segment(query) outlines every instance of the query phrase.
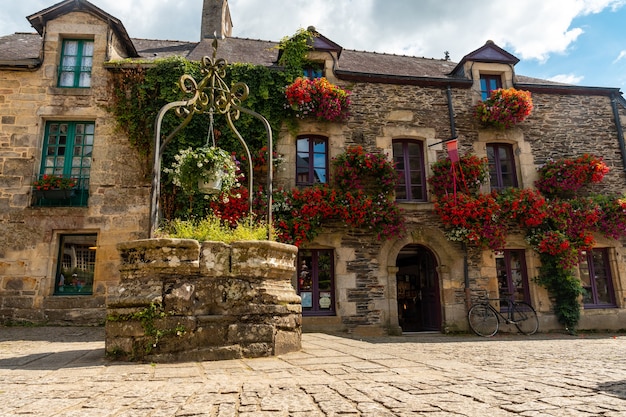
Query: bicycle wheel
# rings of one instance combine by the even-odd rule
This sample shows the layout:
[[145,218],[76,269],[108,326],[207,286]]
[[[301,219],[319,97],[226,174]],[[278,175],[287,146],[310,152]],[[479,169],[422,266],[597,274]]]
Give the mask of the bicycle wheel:
[[470,309],[468,313],[468,318],[469,324],[474,333],[480,336],[489,337],[495,335],[499,327],[499,321],[497,316],[489,304],[475,304]]
[[535,333],[538,329],[538,320],[536,312],[532,306],[524,302],[517,302],[513,305],[512,318],[513,322],[514,320],[515,325],[520,332],[526,335],[531,335]]

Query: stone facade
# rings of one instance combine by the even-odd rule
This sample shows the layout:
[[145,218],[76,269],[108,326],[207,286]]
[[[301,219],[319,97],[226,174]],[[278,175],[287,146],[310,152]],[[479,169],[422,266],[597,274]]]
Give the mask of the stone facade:
[[[118,243],[149,237],[149,184],[126,138],[116,134],[114,120],[102,107],[108,103],[109,67],[102,64],[128,57],[127,41],[112,21],[93,14],[88,7],[47,19],[40,64],[27,71],[1,67],[0,75],[0,320],[96,324],[104,322],[106,301],[120,282]],[[626,104],[618,89],[562,85],[520,76],[512,72],[517,59],[491,43],[467,55],[457,66],[452,62],[345,50],[320,35],[308,58],[322,64],[328,80],[352,91],[351,116],[345,123],[331,123],[301,120],[297,132],[284,128],[275,140],[276,149],[286,160],[275,174],[275,187],[294,188],[296,173],[296,142],[300,135],[319,135],[328,139],[328,160],[355,144],[370,150],[380,148],[391,158],[394,140],[405,139],[422,144],[425,175],[429,177],[432,163],[447,155],[442,142],[457,135],[460,153],[471,151],[480,156],[487,155],[487,144],[497,143],[512,146],[519,187],[533,187],[537,168],[551,158],[574,157],[589,151],[602,157],[611,171],[596,189],[606,193],[623,193],[626,188],[626,159],[622,127],[626,122]],[[403,300],[409,275],[432,278],[427,294],[412,294],[415,305],[419,297],[423,323],[427,315],[430,322],[415,329],[449,332],[467,331],[466,306],[479,295],[498,296],[498,254],[491,251],[465,250],[461,244],[447,240],[430,196],[424,201],[401,202],[409,232],[403,238],[379,242],[365,230],[347,230],[339,225],[329,225],[319,237],[300,248],[332,250],[334,315],[303,315],[303,330],[334,330],[369,335],[395,334],[412,330],[403,322],[410,306]],[[88,207],[34,207],[31,184],[39,172],[45,123],[51,120],[88,120],[96,123]],[[503,88],[511,87],[531,91],[535,108],[529,119],[511,129],[499,130],[479,126],[472,117],[473,107],[481,99],[480,74],[500,75]],[[98,234],[93,293],[88,296],[54,294],[61,235],[80,233]],[[605,308],[583,309],[580,329],[623,329],[626,310],[626,244],[597,236],[597,247],[606,249],[615,305]],[[91,89],[69,89],[55,87],[61,39],[74,34],[94,37],[94,61]],[[541,331],[559,330],[547,291],[533,282],[538,273],[539,258],[521,236],[509,236],[505,249],[523,251],[531,302],[539,313]],[[224,32],[225,58],[271,67],[276,61],[275,43],[231,38]],[[196,43],[136,40],[144,49],[128,61],[146,62],[168,48],[189,59],[212,54],[207,39]],[[222,4],[215,10],[231,24],[227,1],[208,2],[204,4]],[[481,58],[484,47],[501,57],[501,61]],[[297,286],[295,273],[291,281]]]
[[[0,70],[0,249],[0,318],[3,322],[20,321],[46,322],[61,324],[104,324],[106,299],[109,287],[119,281],[119,258],[116,248],[117,242],[148,237],[148,219],[149,183],[136,152],[130,146],[126,138],[116,133],[115,123],[104,108],[109,101],[110,73],[101,64],[124,53],[115,50],[107,23],[89,13],[73,12],[49,21],[41,51],[42,63],[37,69],[26,71]],[[41,162],[44,132],[47,121],[87,121],[95,123],[96,137],[93,144],[88,203],[81,207],[42,207],[37,205],[31,184],[37,179]],[[61,235],[81,233],[97,234],[97,249],[92,296],[53,296]],[[62,39],[75,36],[91,35],[94,43],[93,64],[91,88],[71,89],[56,87]]]
[[121,275],[119,287],[110,297],[107,305],[106,354],[119,359],[145,360],[154,362],[182,360],[213,360],[276,355],[299,350],[301,346],[301,303],[290,281],[295,269],[297,247],[268,241],[236,242],[230,245],[219,242],[205,242],[201,244],[194,240],[166,239],[149,239],[120,243]]

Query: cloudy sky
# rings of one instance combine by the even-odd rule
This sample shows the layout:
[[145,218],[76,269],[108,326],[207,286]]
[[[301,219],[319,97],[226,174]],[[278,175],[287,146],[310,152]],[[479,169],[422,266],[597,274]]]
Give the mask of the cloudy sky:
[[[300,28],[315,26],[320,33],[347,49],[362,50],[437,58],[443,58],[446,50],[454,63],[490,39],[520,59],[515,72],[528,76],[588,86],[618,87],[626,91],[626,0],[525,0],[519,1],[491,0],[229,0],[233,24],[233,36],[276,41],[293,34]],[[203,0],[90,0],[94,4],[122,21],[131,37],[140,38],[198,41]],[[0,35],[33,31],[25,17],[55,4],[56,0],[0,0]]]

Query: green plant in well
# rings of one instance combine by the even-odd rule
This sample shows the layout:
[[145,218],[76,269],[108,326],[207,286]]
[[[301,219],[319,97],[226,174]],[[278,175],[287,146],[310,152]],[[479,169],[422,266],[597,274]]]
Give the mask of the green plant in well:
[[268,240],[268,229],[265,223],[256,221],[250,218],[244,218],[238,221],[234,226],[226,222],[215,216],[208,216],[201,219],[195,219],[187,220],[175,219],[167,222],[157,231],[157,235],[163,237],[187,239],[194,239],[200,241],[218,241],[229,243],[236,241],[251,240]]

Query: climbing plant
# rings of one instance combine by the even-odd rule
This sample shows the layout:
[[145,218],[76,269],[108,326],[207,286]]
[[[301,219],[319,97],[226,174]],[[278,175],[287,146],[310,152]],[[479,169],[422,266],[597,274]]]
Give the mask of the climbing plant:
[[308,53],[312,48],[313,41],[316,34],[313,30],[301,28],[292,36],[282,38],[277,48],[280,50],[279,65],[283,66],[283,70],[288,82],[291,82],[302,75],[302,70],[309,62],[307,58]]

